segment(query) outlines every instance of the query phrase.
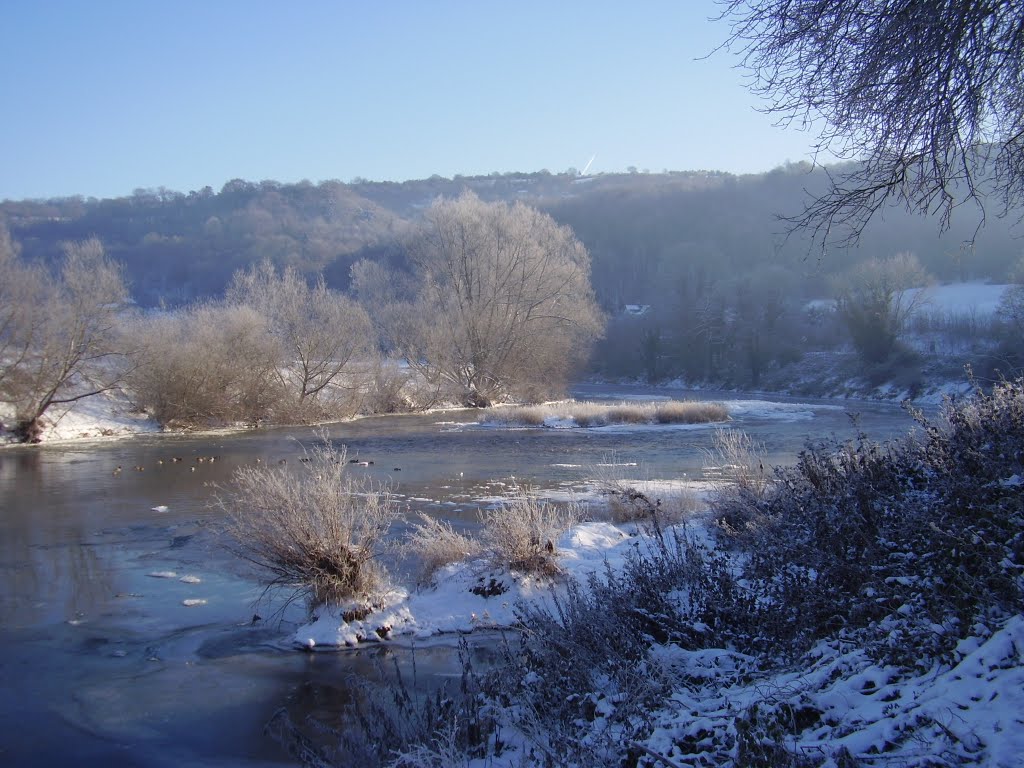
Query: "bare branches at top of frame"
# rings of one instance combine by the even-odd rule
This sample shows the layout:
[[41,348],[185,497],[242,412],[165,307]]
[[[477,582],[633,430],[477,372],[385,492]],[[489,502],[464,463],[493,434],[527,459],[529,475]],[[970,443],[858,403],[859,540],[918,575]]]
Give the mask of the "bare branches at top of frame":
[[789,223],[810,231],[821,244],[854,244],[869,220],[893,203],[915,212],[939,216],[941,229],[947,229],[954,210],[968,202],[976,205],[979,229],[994,202],[998,216],[1011,214],[1024,204],[1024,4],[1013,0],[957,2],[943,0],[721,0],[722,18],[732,25],[726,47],[741,54],[743,67],[750,72],[752,90],[767,100],[766,112],[778,116],[780,124],[817,132],[817,150],[857,163],[834,176],[828,192],[815,198]]

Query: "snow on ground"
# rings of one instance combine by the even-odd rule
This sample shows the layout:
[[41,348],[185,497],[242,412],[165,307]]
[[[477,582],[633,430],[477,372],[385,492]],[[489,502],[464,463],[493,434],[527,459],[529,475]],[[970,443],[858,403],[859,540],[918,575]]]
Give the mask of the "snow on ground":
[[[861,649],[838,643],[821,643],[798,668],[757,675],[752,658],[724,649],[687,650],[673,646],[656,646],[656,659],[687,685],[678,687],[662,709],[653,715],[656,725],[645,746],[655,753],[677,760],[685,757],[687,765],[722,764],[734,757],[736,718],[749,718],[750,707],[757,705],[762,712],[781,712],[788,732],[782,745],[817,764],[837,765],[828,759],[844,748],[858,765],[958,765],[967,763],[1001,768],[1020,765],[1024,751],[1024,616],[1011,617],[987,637],[973,637],[961,643],[957,662],[910,675],[872,661]],[[679,745],[693,743],[695,747],[683,756]],[[766,740],[780,734],[763,733]]]
[[[751,733],[756,742],[776,739],[792,753],[803,755],[815,765],[836,765],[835,756],[844,748],[858,765],[946,765],[970,763],[991,768],[1019,766],[1024,752],[1024,617],[1016,615],[990,628],[976,626],[959,645],[953,662],[923,671],[905,672],[871,659],[863,649],[847,641],[823,641],[795,665],[767,671],[752,657],[724,648],[687,649],[672,645],[652,645],[652,661],[679,684],[649,718],[652,728],[641,746],[671,765],[739,765],[739,728],[767,727],[773,711],[784,725],[782,732]],[[629,550],[646,545],[646,537],[634,526],[616,526],[602,521],[578,525],[561,536],[556,546],[564,573],[555,580],[507,572],[482,560],[450,565],[438,573],[433,584],[418,591],[397,589],[385,595],[371,615],[345,616],[342,608],[325,609],[293,634],[293,644],[310,650],[349,647],[368,641],[407,645],[448,642],[465,633],[514,627],[516,603],[550,601],[571,577],[585,585],[587,574],[620,568]],[[528,764],[510,731],[503,756],[469,761],[467,765],[507,766]],[[714,547],[714,537],[706,517],[697,515],[688,522],[687,535],[706,547]],[[595,734],[608,727],[599,711],[592,725]],[[751,716],[755,704],[762,715]]]
[[[123,393],[114,391],[91,396],[64,406],[53,406],[43,417],[42,443],[82,439],[96,439],[122,437],[138,434],[160,432],[162,428],[145,413],[138,412]],[[0,421],[10,424],[13,420],[13,412],[0,413]],[[0,431],[0,442],[12,442],[10,436]]]
[[911,289],[905,292],[904,299],[913,300],[924,291],[923,312],[956,315],[972,315],[980,318],[993,316],[1005,291],[1011,286],[1003,284],[990,284],[979,282],[965,282],[952,284],[931,286],[926,288]]
[[847,406],[839,405],[831,405],[783,402],[755,399],[743,400],[728,400],[723,402],[729,411],[731,418],[749,418],[772,419],[783,421],[800,421],[813,419],[815,410],[844,410]]
[[335,649],[368,641],[386,640],[411,642],[448,634],[507,628],[515,625],[515,604],[520,601],[546,601],[572,577],[585,583],[587,575],[604,569],[606,561],[614,567],[621,564],[628,547],[640,545],[642,539],[624,528],[600,521],[580,524],[564,534],[556,544],[564,574],[555,579],[516,573],[494,566],[484,559],[449,565],[436,574],[433,585],[417,590],[397,588],[371,599],[375,610],[366,616],[352,604],[321,609],[315,619],[297,630],[292,637],[296,644],[309,649]]

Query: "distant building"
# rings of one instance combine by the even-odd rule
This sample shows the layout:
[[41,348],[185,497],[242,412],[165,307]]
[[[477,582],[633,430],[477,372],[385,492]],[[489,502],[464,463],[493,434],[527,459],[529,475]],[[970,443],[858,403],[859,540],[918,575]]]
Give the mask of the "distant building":
[[650,305],[644,304],[626,304],[624,307],[623,314],[628,316],[637,317],[641,317],[647,314],[651,308]]

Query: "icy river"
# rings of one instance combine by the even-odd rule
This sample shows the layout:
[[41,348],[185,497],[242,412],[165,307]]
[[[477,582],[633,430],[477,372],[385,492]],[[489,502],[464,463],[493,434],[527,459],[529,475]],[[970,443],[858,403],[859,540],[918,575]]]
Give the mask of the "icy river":
[[[161,436],[0,450],[0,765],[137,766],[290,765],[289,755],[262,731],[271,715],[283,706],[296,716],[330,712],[345,692],[348,677],[368,671],[382,655],[407,653],[386,648],[344,653],[301,653],[287,644],[289,622],[302,619],[300,606],[275,617],[276,604],[262,600],[259,584],[222,545],[215,495],[240,465],[296,459],[316,437],[308,427],[199,437]],[[635,467],[638,479],[702,479],[714,427],[608,427],[596,429],[506,429],[476,426],[474,411],[450,411],[420,415],[377,417],[329,426],[328,436],[371,465],[354,469],[393,486],[412,515],[422,510],[471,526],[478,508],[498,497],[511,477],[560,499],[586,488],[596,465],[614,463]],[[878,441],[908,432],[913,422],[898,405],[789,399],[687,392],[684,396],[727,401],[732,423],[766,446],[769,463],[790,463],[809,439],[852,436],[859,428]],[[665,399],[665,390],[588,386],[574,392],[579,399]],[[451,669],[451,649],[442,646],[417,651],[418,669],[440,675]]]

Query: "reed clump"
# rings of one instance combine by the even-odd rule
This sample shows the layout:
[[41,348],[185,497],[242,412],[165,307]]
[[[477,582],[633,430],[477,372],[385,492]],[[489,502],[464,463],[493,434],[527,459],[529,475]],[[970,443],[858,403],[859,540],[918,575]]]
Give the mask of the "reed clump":
[[284,588],[307,597],[310,608],[327,603],[336,603],[371,594],[383,586],[387,573],[377,561],[386,536],[400,511],[399,502],[388,489],[365,480],[349,477],[345,449],[335,449],[326,438],[309,451],[298,466],[251,466],[238,469],[220,502],[228,517],[229,548],[256,567],[268,588]]
[[564,425],[570,422],[577,427],[593,427],[623,424],[627,425],[660,424],[696,424],[724,422],[729,419],[728,409],[723,403],[711,401],[686,401],[675,400],[655,403],[639,402],[600,403],[589,401],[567,401],[537,405],[496,408],[481,415],[481,423],[531,427]]

